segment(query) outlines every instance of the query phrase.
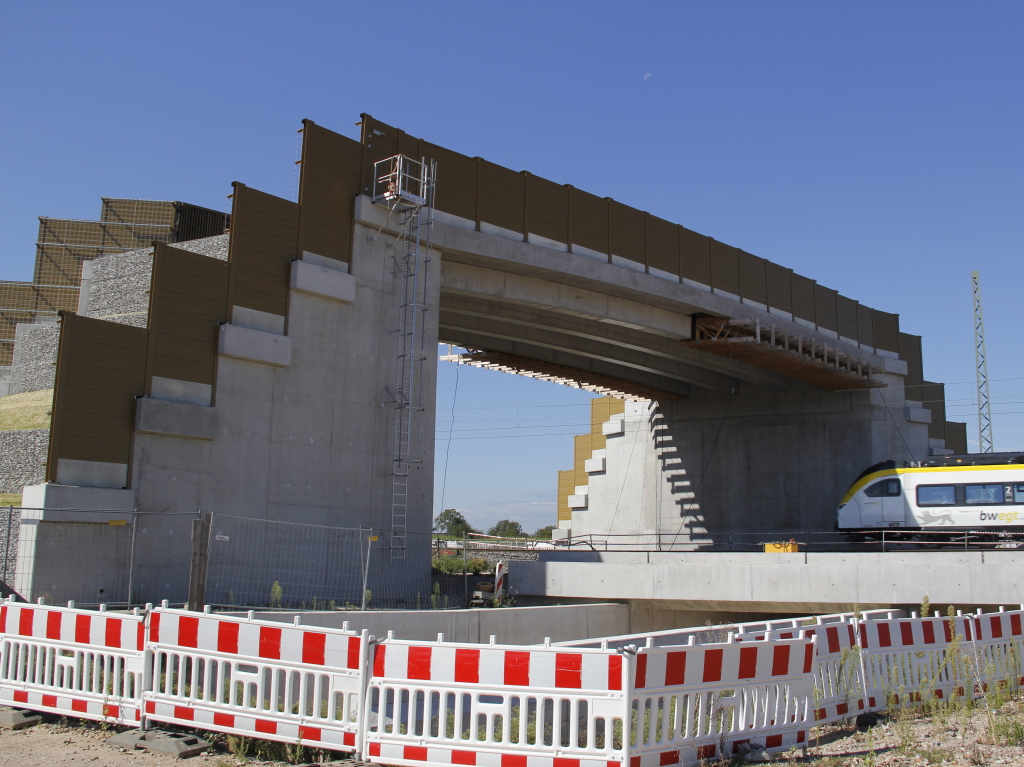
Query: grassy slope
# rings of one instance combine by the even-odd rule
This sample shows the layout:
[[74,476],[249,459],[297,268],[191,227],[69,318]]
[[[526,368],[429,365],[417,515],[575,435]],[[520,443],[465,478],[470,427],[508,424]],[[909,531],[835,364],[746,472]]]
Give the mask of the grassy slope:
[[52,389],[44,390],[0,397],[0,431],[12,431],[49,428],[53,393]]

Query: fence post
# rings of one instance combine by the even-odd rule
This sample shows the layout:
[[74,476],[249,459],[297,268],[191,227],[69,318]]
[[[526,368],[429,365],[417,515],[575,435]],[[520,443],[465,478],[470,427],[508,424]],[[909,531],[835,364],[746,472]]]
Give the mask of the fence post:
[[372,548],[372,542],[376,539],[372,534],[372,527],[367,531],[371,534],[367,536],[367,553],[364,570],[363,587],[362,592],[361,611],[365,611],[367,603],[366,593],[367,593],[368,576],[370,561],[370,556]]
[[467,608],[469,604],[468,579],[468,570],[467,545],[467,534],[464,530],[463,537],[463,545],[462,550],[463,554],[464,574],[464,603]]
[[127,602],[130,609],[133,603],[132,597],[134,562],[137,522],[138,513],[136,509],[133,513],[130,556],[129,561],[128,585]]
[[192,545],[190,579],[187,609],[191,611],[201,611],[205,604],[205,596],[212,517],[211,513],[205,513],[198,519],[192,521]]
[[8,510],[7,525],[7,533],[6,537],[2,580],[9,586],[8,579],[8,567],[10,547],[11,528],[11,524],[13,513],[13,506],[9,506]]

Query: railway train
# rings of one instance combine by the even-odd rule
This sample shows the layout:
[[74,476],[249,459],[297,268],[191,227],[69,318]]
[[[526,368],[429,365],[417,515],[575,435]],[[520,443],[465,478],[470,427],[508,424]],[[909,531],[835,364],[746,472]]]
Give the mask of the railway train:
[[1011,532],[1024,533],[1024,453],[989,453],[985,454],[934,456],[924,461],[900,467],[892,460],[869,467],[856,479],[842,499],[838,508],[838,529],[842,532],[865,533],[891,530],[892,538],[920,539],[925,542],[947,538],[944,534],[969,531],[987,536]]

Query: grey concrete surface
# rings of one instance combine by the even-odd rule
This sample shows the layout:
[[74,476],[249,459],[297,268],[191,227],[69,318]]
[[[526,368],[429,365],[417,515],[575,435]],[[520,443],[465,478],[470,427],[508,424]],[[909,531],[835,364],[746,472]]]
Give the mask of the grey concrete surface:
[[291,278],[291,289],[323,298],[349,303],[355,301],[356,285],[354,277],[347,272],[300,260],[292,261]]
[[68,486],[79,486],[89,488],[126,488],[128,478],[128,464],[60,458],[57,463],[56,482],[61,485]]
[[392,630],[396,639],[432,641],[443,633],[447,642],[487,643],[493,634],[499,644],[539,644],[549,637],[553,642],[607,636],[629,631],[629,607],[622,604],[588,604],[565,606],[493,608],[461,610],[330,612],[256,612],[256,619],[291,623],[298,616],[303,625],[339,628],[347,621],[350,630],[359,631],[366,630],[380,639]]
[[592,536],[599,541],[616,541],[615,536],[637,533],[658,538],[664,547],[680,544],[720,548],[724,545],[756,540],[743,535],[760,531],[781,531],[794,534],[835,531],[837,503],[862,470],[882,460],[921,461],[929,455],[927,425],[906,420],[901,376],[885,376],[889,388],[863,391],[828,392],[795,382],[789,392],[749,392],[741,396],[707,394],[657,403],[627,403],[623,431],[608,436],[595,471],[588,474],[587,507],[572,511],[572,535]]
[[758,553],[651,553],[600,555],[602,562],[554,561],[518,562],[510,572],[510,587],[520,594],[558,598],[627,600],[677,610],[781,612],[807,614],[863,608],[919,604],[926,595],[936,604],[963,604],[968,605],[1019,604],[1024,594],[1024,551],[993,550],[989,551],[907,551],[903,552],[770,554]]
[[215,439],[217,432],[217,412],[215,408],[177,402],[171,402],[148,398],[140,398],[136,400],[135,420],[135,431],[162,435],[207,440]]
[[[287,367],[220,355],[214,399],[218,416],[216,439],[204,442],[141,432],[135,434],[132,483],[140,511],[188,515],[198,510],[268,521],[264,526],[285,523],[350,528],[390,528],[394,413],[391,391],[397,348],[392,331],[397,325],[399,281],[394,274],[389,237],[370,240],[375,231],[356,226],[351,274],[356,286],[354,303],[345,303],[292,290],[285,337],[241,328],[227,329],[291,344],[291,360]],[[370,589],[380,595],[376,582],[398,572],[410,597],[430,595],[428,542],[432,518],[436,354],[425,355],[420,393],[425,410],[419,415],[414,439],[421,461],[410,480],[408,530],[419,534],[423,549],[393,563],[390,552],[371,561]],[[188,541],[178,536],[139,534],[137,558],[152,563],[152,572],[139,572],[137,586],[150,599],[184,600],[187,582]],[[265,572],[237,575],[262,593],[296,566],[274,560],[279,545],[266,536],[257,557],[268,558]],[[233,548],[234,539],[219,548],[223,573],[254,561],[254,551]],[[292,599],[357,599],[359,594],[325,594],[313,580],[304,594],[299,583],[288,595]],[[436,308],[440,282],[440,259],[436,253],[427,277],[427,303]],[[210,600],[223,601],[227,592],[242,590],[222,578]],[[437,339],[437,311],[425,312],[427,339]],[[248,352],[243,357],[270,357]],[[294,534],[307,534],[301,526]]]
[[0,366],[0,397],[7,396],[10,392],[10,387],[12,371],[11,366]]
[[17,324],[12,363],[9,394],[16,394],[53,388],[56,362],[59,328],[56,324]]
[[152,376],[151,393],[152,398],[157,400],[209,407],[212,403],[213,389],[212,385],[157,376]]
[[220,325],[218,345],[218,353],[223,356],[250,362],[264,363],[269,365],[286,366],[291,364],[292,354],[291,338],[279,334],[230,324]]

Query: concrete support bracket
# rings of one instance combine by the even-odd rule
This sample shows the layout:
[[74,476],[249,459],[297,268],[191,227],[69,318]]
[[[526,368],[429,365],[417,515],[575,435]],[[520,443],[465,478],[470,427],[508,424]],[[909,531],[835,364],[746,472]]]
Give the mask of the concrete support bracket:
[[292,261],[291,270],[291,289],[322,298],[345,303],[354,303],[356,294],[356,278],[352,275],[345,272],[302,260]]
[[215,408],[149,398],[138,398],[136,404],[135,431],[169,436],[209,440],[213,440],[217,432],[217,412]]
[[292,355],[292,343],[289,337],[229,324],[220,325],[218,352],[221,355],[247,361],[283,367],[290,366]]

